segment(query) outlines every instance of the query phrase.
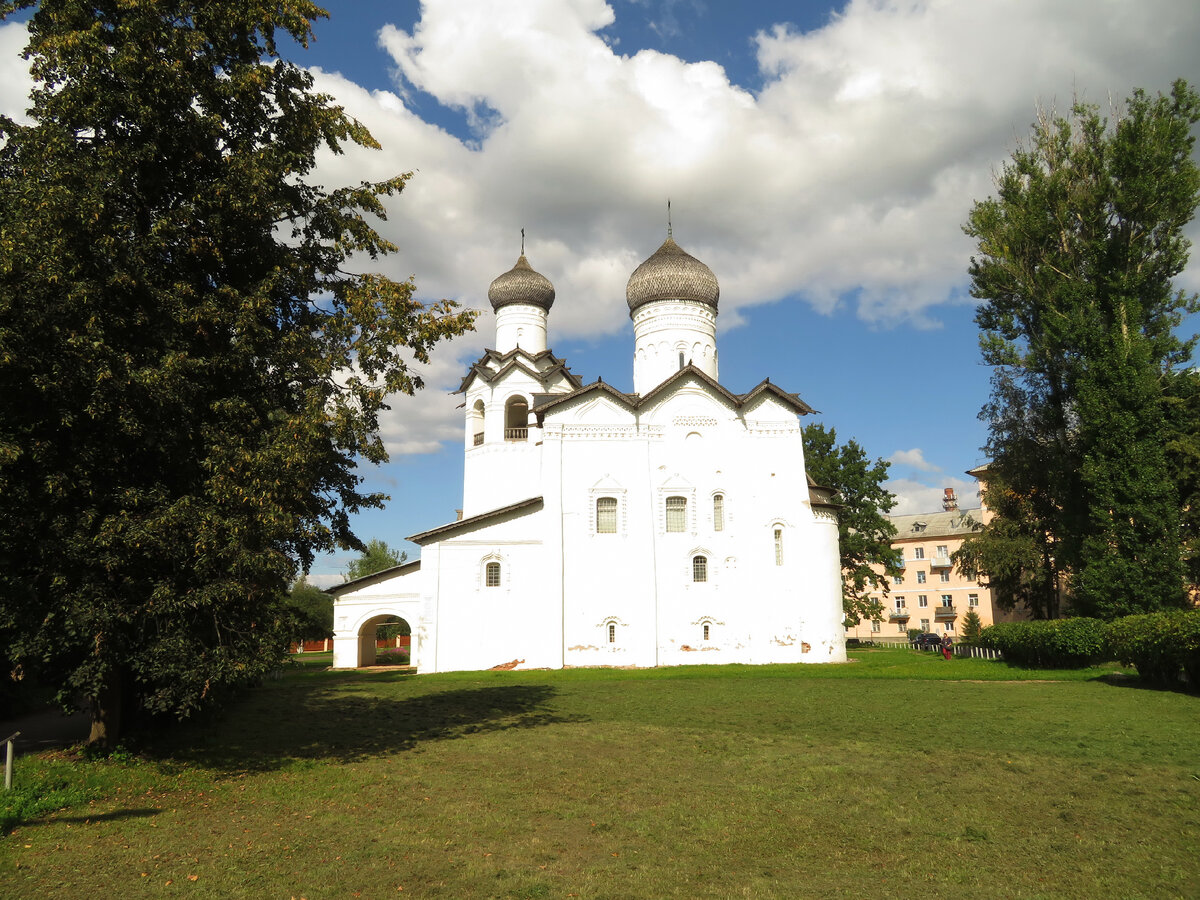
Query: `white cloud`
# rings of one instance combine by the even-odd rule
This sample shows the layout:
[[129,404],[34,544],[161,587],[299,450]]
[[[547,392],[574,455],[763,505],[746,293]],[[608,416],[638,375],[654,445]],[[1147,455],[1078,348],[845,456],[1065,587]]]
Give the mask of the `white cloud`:
[[[496,16],[492,0],[425,0],[411,33],[389,25],[379,35],[403,79],[392,92],[369,92],[334,73],[317,72],[317,84],[368,125],[386,150],[324,157],[314,180],[330,186],[415,169],[416,175],[381,228],[402,250],[381,265],[398,278],[415,274],[423,297],[448,297],[485,308],[487,285],[516,260],[520,227],[527,227],[529,259],[555,283],[559,297],[551,317],[552,344],[625,329],[624,281],[663,238],[666,198],[673,198],[676,239],[714,269],[722,284],[722,327],[735,326],[745,306],[796,296],[825,312],[851,302],[864,322],[938,327],[938,305],[964,302],[969,241],[960,228],[973,200],[990,194],[992,174],[1027,130],[1037,102],[1067,108],[1074,93],[1103,105],[1138,86],[1164,91],[1176,76],[1200,83],[1200,4],[1163,0],[1091,0],[956,2],[945,0],[852,0],[823,27],[802,34],[765,21],[756,46],[764,87],[757,95],[731,83],[722,67],[646,50],[622,56],[598,32],[614,23],[614,9],[602,0],[526,0]],[[415,400],[398,398],[386,431],[389,445],[397,452],[423,451],[460,434],[461,420],[444,394],[456,386],[463,364],[491,340],[491,316],[482,317],[480,334],[435,355],[427,390]],[[403,99],[415,88],[468,113],[477,133],[466,142],[421,119]],[[0,27],[0,50],[10,68],[18,45],[12,25]],[[0,76],[0,101],[8,110],[25,89]],[[1182,287],[1200,285],[1199,260],[1179,279]]]
[[979,508],[980,502],[978,483],[972,479],[965,479],[958,477],[943,477],[933,486],[912,478],[889,479],[885,487],[897,497],[897,503],[891,512],[892,515],[906,515],[941,511],[943,508],[944,488],[954,488],[959,509]]
[[898,450],[889,457],[887,461],[895,465],[912,467],[921,471],[932,472],[942,471],[939,467],[925,460],[922,448],[913,448],[909,450]]
[[8,22],[0,25],[0,112],[23,124],[29,124],[30,120],[24,113],[28,105],[28,96],[33,84],[29,73],[28,64],[21,55],[28,41],[28,33],[24,23]]

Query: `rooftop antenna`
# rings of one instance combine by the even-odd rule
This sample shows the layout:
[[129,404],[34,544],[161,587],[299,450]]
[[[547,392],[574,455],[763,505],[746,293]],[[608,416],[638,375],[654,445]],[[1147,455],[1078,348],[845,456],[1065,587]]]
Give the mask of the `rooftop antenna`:
[[671,202],[669,197],[667,201],[668,223],[668,238],[670,239],[672,236],[671,209]]
[[521,255],[524,256],[525,254],[525,230],[522,226],[521,231]]

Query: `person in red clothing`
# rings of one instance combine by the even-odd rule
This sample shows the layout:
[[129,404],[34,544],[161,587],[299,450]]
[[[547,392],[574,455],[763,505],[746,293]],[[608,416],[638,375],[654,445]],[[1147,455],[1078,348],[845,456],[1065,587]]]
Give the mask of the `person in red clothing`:
[[943,634],[940,644],[943,656],[945,660],[950,660],[952,657],[952,650],[953,644],[951,636],[948,632]]

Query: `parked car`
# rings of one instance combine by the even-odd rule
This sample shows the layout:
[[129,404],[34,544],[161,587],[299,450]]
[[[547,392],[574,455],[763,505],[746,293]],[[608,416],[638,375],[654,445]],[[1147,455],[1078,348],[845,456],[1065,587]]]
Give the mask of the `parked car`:
[[936,633],[920,633],[912,642],[917,649],[936,649],[940,647],[940,638]]

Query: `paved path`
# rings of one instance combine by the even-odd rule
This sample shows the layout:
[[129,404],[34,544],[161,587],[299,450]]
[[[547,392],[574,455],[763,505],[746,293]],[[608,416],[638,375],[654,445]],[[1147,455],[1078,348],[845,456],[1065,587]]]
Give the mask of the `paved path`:
[[33,713],[13,719],[0,721],[0,740],[17,731],[22,732],[15,742],[16,756],[86,741],[90,730],[90,719],[88,715],[78,712],[68,716],[55,708]]

